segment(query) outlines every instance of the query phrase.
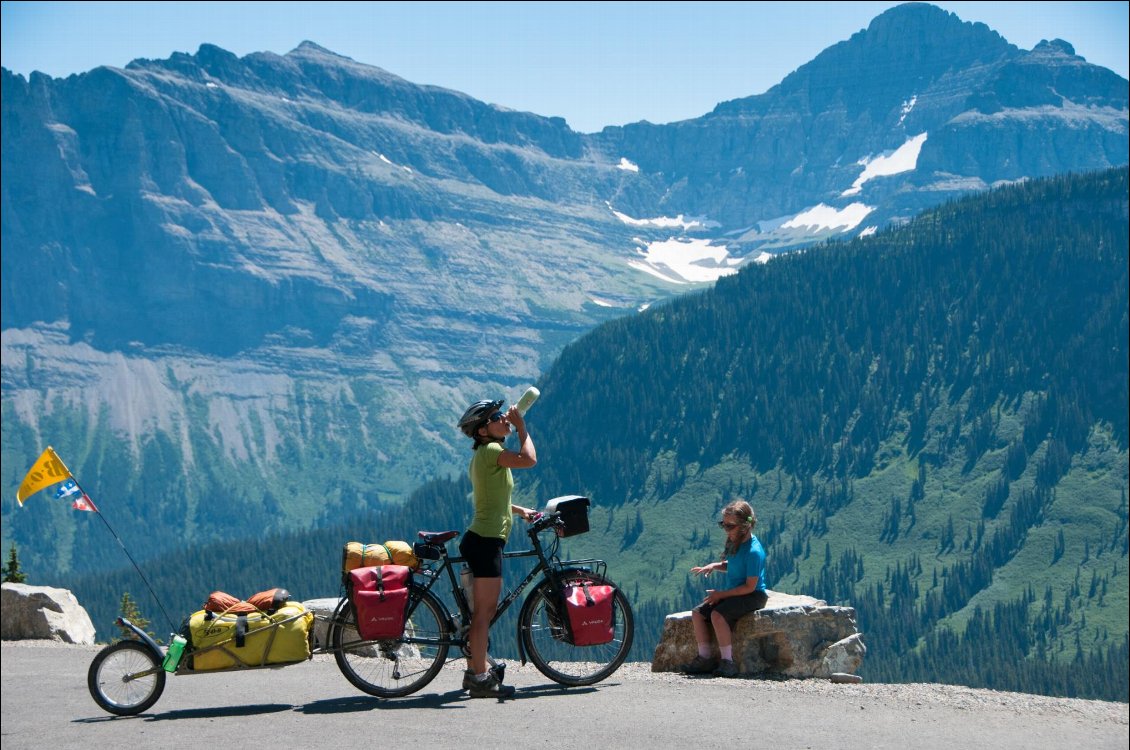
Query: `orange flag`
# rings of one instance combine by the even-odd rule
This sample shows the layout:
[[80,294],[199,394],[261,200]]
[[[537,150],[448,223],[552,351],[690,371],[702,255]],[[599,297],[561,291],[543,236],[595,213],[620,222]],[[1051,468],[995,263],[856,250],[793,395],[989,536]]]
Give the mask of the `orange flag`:
[[72,477],[69,471],[54,451],[52,447],[48,446],[34,464],[23,480],[17,492],[17,501],[21,507],[25,500],[32,495],[46,488],[62,482]]

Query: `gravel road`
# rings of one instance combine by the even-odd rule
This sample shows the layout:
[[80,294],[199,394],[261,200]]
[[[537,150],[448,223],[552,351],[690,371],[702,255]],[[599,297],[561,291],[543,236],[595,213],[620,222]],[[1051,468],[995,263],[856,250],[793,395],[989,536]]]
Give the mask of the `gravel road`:
[[407,698],[385,702],[359,693],[342,677],[331,657],[317,656],[312,662],[280,669],[170,677],[160,700],[146,715],[114,718],[97,707],[86,690],[86,670],[98,649],[39,641],[2,642],[2,724],[0,736],[4,750],[115,747],[150,748],[268,745],[294,747],[374,745],[382,737],[400,747],[552,747],[633,748],[767,746],[775,748],[922,748],[928,750],[985,747],[995,750],[1053,748],[1126,748],[1130,739],[1128,704],[1047,697],[929,684],[878,684],[838,685],[822,680],[770,680],[699,678],[652,672],[648,663],[627,664],[605,682],[589,688],[561,689],[530,666],[509,665],[506,680],[518,688],[515,698],[504,702],[468,699],[460,689],[462,663],[453,661],[429,687]]

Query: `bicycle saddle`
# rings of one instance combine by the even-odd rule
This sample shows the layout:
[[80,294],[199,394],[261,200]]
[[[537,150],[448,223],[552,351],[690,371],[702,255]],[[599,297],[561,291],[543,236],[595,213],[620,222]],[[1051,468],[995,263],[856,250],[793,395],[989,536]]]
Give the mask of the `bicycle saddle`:
[[460,531],[431,532],[424,531],[418,531],[419,538],[426,543],[437,543],[442,544],[460,535]]

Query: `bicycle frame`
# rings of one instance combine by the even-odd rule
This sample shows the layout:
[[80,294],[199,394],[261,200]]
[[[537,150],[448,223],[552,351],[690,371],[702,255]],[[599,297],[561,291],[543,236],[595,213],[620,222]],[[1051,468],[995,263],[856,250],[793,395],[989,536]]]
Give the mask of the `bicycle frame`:
[[[539,534],[555,527],[557,518],[547,517],[534,522],[527,531],[532,545],[531,549],[503,553],[503,560],[536,557],[537,561],[521,581],[504,592],[500,599],[490,623],[492,628],[514,602],[519,598],[534,579],[540,576],[554,587],[558,585],[558,573],[568,570],[592,570],[583,566],[592,565],[602,577],[606,571],[606,561],[594,558],[561,561],[556,555],[558,543],[556,538],[548,555],[543,547]],[[448,619],[452,636],[446,643],[465,652],[468,644],[466,634],[469,627],[472,614],[466,595],[457,577],[456,566],[465,563],[465,558],[448,554],[446,542],[430,542],[440,552],[438,567],[422,566],[413,579],[427,579],[422,586],[424,591],[431,591],[444,573],[451,588],[452,596],[458,608],[459,623],[444,609],[444,614]],[[521,665],[527,662],[520,635],[516,631],[515,635]],[[407,616],[410,618],[420,597],[413,597],[409,604]],[[424,539],[425,531],[419,534]]]

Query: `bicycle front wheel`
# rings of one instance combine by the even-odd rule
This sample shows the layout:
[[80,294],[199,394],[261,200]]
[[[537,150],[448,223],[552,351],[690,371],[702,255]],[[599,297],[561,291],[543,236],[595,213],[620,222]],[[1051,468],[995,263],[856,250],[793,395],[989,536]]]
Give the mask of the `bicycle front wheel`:
[[88,670],[88,688],[95,702],[103,709],[113,714],[123,716],[135,715],[148,709],[157,701],[164,689],[166,677],[158,657],[149,646],[134,640],[123,640],[101,650],[95,657]]
[[[537,669],[551,680],[567,686],[583,686],[595,684],[613,674],[627,657],[633,641],[634,627],[633,615],[628,600],[617,586],[613,602],[614,629],[612,641],[604,644],[585,646],[577,646],[570,643],[560,607],[560,593],[554,591],[548,582],[544,582],[533,591],[524,603],[519,622],[520,635],[526,652]],[[597,585],[615,585],[602,577],[586,571],[562,571],[557,578],[566,586],[572,581],[589,581]]]
[[444,665],[450,644],[450,635],[443,605],[429,592],[413,586],[409,598],[411,610],[402,638],[375,641],[362,639],[357,630],[354,612],[347,598],[343,599],[333,616],[328,639],[332,646],[337,664],[343,674],[355,687],[368,694],[384,698],[402,697],[418,691],[434,679]]

